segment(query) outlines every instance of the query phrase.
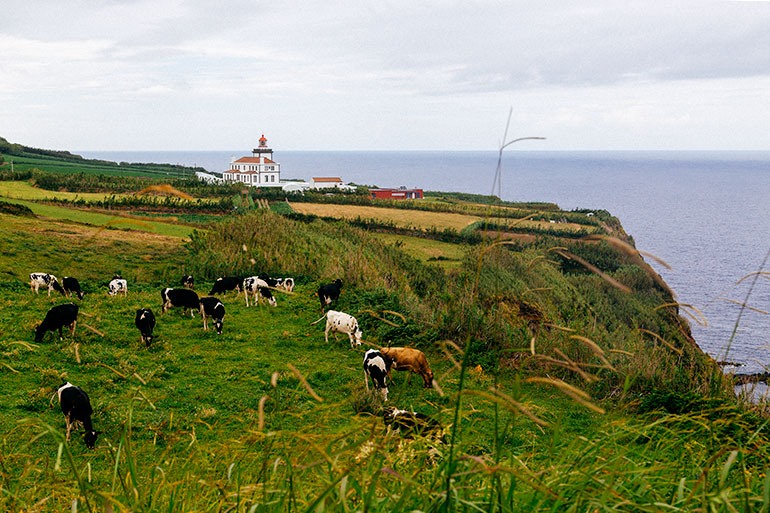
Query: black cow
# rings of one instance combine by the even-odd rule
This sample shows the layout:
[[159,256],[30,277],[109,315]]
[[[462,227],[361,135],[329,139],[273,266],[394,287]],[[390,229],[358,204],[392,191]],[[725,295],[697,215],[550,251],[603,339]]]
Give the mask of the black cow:
[[156,322],[155,317],[151,309],[147,308],[136,310],[135,323],[136,327],[138,328],[141,334],[141,341],[145,343],[146,347],[149,348],[153,338],[153,332]]
[[36,327],[35,332],[35,342],[41,342],[46,332],[51,331],[59,330],[60,340],[63,340],[62,328],[66,326],[70,327],[73,337],[75,331],[79,307],[73,303],[58,305],[49,310],[41,324]]
[[223,318],[225,314],[225,308],[219,299],[214,297],[205,297],[200,299],[200,312],[203,319],[204,326],[204,330],[208,330],[208,317],[213,318],[217,334],[221,334],[223,325]]
[[380,391],[383,401],[387,401],[388,391],[388,375],[392,362],[388,357],[376,350],[370,349],[364,355],[363,365],[365,372],[365,382],[367,390],[369,390],[368,377],[371,376],[373,383],[374,389]]
[[430,416],[417,412],[398,409],[394,407],[384,408],[383,415],[384,424],[390,429],[401,432],[407,439],[414,435],[423,436],[428,436],[439,435],[443,429],[440,423]]
[[341,280],[337,279],[331,284],[322,285],[318,290],[316,294],[318,295],[321,305],[322,313],[326,306],[330,305],[332,302],[337,300],[340,294],[343,285]]
[[83,298],[83,293],[80,287],[80,285],[77,279],[73,277],[68,277],[64,276],[62,280],[62,286],[67,296],[72,294],[76,294],[81,301]]
[[67,429],[66,439],[69,443],[71,431],[76,428],[76,423],[81,423],[85,431],[84,438],[84,442],[89,449],[93,449],[97,438],[100,432],[94,431],[91,419],[93,412],[88,395],[82,389],[67,382],[58,389],[58,395],[61,409],[65,417]]
[[30,273],[30,282],[31,290],[37,294],[39,293],[39,287],[46,287],[48,290],[48,296],[50,297],[52,290],[56,290],[66,297],[66,293],[59,283],[57,277],[48,273]]
[[220,277],[215,282],[209,294],[212,295],[222,293],[233,290],[237,291],[236,299],[240,294],[244,277]]
[[182,289],[164,288],[161,292],[161,296],[163,301],[162,308],[162,314],[169,310],[170,308],[175,307],[183,308],[183,315],[189,310],[192,318],[194,315],[194,311],[198,311],[200,308],[200,301],[198,295],[194,291],[187,289]]
[[180,281],[181,285],[186,287],[190,289],[194,289],[194,279],[192,275],[184,275]]

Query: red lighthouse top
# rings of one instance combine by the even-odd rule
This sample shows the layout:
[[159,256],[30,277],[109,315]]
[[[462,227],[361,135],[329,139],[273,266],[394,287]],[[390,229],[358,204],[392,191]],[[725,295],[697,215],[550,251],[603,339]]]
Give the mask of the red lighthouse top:
[[259,140],[259,146],[262,147],[267,147],[267,140],[263,133],[261,137]]

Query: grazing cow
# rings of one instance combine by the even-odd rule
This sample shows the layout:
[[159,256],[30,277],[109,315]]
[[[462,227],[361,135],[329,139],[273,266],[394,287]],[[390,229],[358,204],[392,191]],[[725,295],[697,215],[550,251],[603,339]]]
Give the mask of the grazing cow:
[[208,317],[213,317],[216,330],[218,335],[221,334],[223,325],[223,318],[225,314],[225,308],[219,299],[214,297],[205,297],[200,299],[200,311],[204,326],[204,330],[208,330]]
[[182,316],[189,310],[192,318],[194,318],[194,311],[200,310],[200,301],[198,295],[194,291],[187,289],[182,289],[164,288],[161,292],[162,302],[162,315],[171,308],[174,307],[179,307],[183,308]]
[[426,437],[439,435],[443,430],[442,425],[435,419],[427,415],[417,412],[398,409],[394,407],[388,407],[383,410],[383,421],[389,430],[403,432],[405,438],[410,438],[414,435],[422,436]]
[[60,285],[56,276],[46,273],[30,273],[30,282],[31,290],[38,294],[39,294],[39,287],[47,287],[48,291],[49,298],[52,290],[56,290],[66,297],[65,291]]
[[190,289],[194,289],[194,279],[192,275],[184,275],[181,280],[181,285],[186,287]]
[[389,357],[393,362],[393,368],[399,371],[409,371],[408,383],[411,383],[412,372],[414,372],[420,375],[424,382],[424,387],[428,388],[432,386],[433,378],[433,374],[429,366],[426,358],[423,352],[416,349],[403,347],[389,347],[380,349],[381,353]]
[[294,288],[295,284],[293,278],[276,278],[278,288],[281,288],[288,292],[292,292]]
[[391,362],[389,358],[376,350],[370,349],[364,355],[363,365],[365,372],[365,379],[366,389],[369,390],[368,377],[371,376],[373,383],[374,390],[379,390],[383,401],[387,401],[388,391],[388,373],[390,368]]
[[127,280],[116,277],[109,282],[108,287],[108,293],[110,296],[114,296],[122,292],[125,297],[127,294]]
[[36,327],[35,332],[35,342],[41,342],[46,332],[51,331],[59,330],[60,340],[64,340],[62,330],[64,326],[68,326],[71,330],[72,337],[74,336],[79,308],[75,303],[67,303],[52,307],[47,313],[41,324]]
[[251,293],[254,297],[253,301],[256,304],[260,303],[262,299],[266,300],[273,307],[277,306],[277,302],[270,291],[269,286],[264,280],[256,276],[254,276],[243,279],[243,289],[246,300],[246,306],[249,307],[249,296]]
[[237,290],[236,298],[240,295],[244,277],[220,277],[215,282],[209,294],[212,295],[222,293],[233,290]]
[[64,276],[62,280],[62,286],[65,292],[68,297],[72,294],[76,294],[81,301],[83,298],[83,293],[80,287],[80,285],[77,279],[72,277],[68,277]]
[[153,332],[156,322],[155,316],[151,309],[147,308],[136,310],[135,323],[136,327],[138,328],[141,334],[141,341],[149,348],[153,338]]
[[88,395],[82,389],[67,382],[58,389],[58,396],[62,412],[65,418],[67,430],[66,439],[69,443],[71,431],[76,428],[76,423],[81,423],[85,431],[84,438],[84,442],[89,449],[93,449],[97,438],[100,432],[93,430],[91,418],[93,412]]
[[284,290],[288,292],[292,292],[294,287],[294,280],[291,278],[274,278],[260,277],[269,287]]
[[326,317],[325,340],[328,345],[328,334],[331,330],[337,341],[337,333],[347,334],[350,340],[351,348],[355,346],[361,345],[362,331],[359,326],[355,317],[345,313],[332,310],[329,310],[326,314],[316,321],[310,324],[316,324]]
[[321,305],[322,310],[333,301],[337,300],[340,294],[342,287],[342,281],[339,278],[330,284],[322,285],[318,290],[316,294],[318,295]]

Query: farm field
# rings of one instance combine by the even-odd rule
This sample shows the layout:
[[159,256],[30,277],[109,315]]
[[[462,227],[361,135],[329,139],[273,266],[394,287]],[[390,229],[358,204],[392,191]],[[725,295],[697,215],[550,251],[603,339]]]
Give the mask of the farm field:
[[33,154],[20,155],[8,154],[7,161],[13,161],[16,171],[22,171],[37,169],[44,171],[69,174],[83,172],[89,174],[99,174],[115,176],[133,176],[140,177],[175,178],[181,176],[188,176],[192,173],[191,169],[168,165],[159,164],[151,165],[122,164],[86,159],[79,159],[71,157],[57,157]]
[[[61,199],[73,201],[78,199],[82,199],[88,201],[102,200],[114,194],[100,193],[77,193],[62,191],[51,191],[39,188],[34,186],[27,181],[0,181],[0,197],[9,199],[30,200],[36,201],[41,200]],[[122,196],[120,193],[114,196]]]
[[[143,231],[97,230],[80,222],[0,215],[0,388],[0,510],[73,511],[480,511],[548,511],[612,509],[657,510],[660,503],[684,511],[730,502],[747,510],[769,506],[765,422],[721,399],[676,394],[701,382],[706,362],[652,307],[663,302],[644,272],[621,264],[609,273],[636,290],[625,296],[592,274],[563,273],[555,256],[537,248],[491,251],[475,265],[474,248],[390,234],[371,234],[337,221],[294,222],[266,210],[241,217],[231,216],[184,242],[182,238]],[[175,310],[160,314],[160,288],[176,285],[182,274],[193,273],[199,293],[204,296],[218,274],[263,272],[297,279],[294,294],[275,292],[279,305],[246,307],[243,297],[225,296],[224,334],[203,331],[201,320]],[[405,373],[394,372],[388,405],[428,414],[445,426],[443,438],[408,437],[385,429],[379,403],[366,391],[361,363],[364,350],[389,344],[421,347],[435,373],[436,387],[423,390],[418,375],[408,385]],[[77,276],[86,292],[75,336],[47,334],[42,343],[34,343],[33,330],[51,306],[69,301],[56,294],[33,294],[25,281],[31,271]],[[92,397],[94,428],[102,432],[93,451],[85,448],[80,431],[64,442],[64,420],[53,395],[64,380],[82,387]],[[335,308],[356,315],[366,344],[353,349],[344,335],[325,343],[318,301],[312,292],[338,275],[346,284]],[[143,306],[155,310],[157,341],[145,349],[133,324],[135,311]],[[108,297],[105,286],[116,272],[128,281],[128,296]],[[609,251],[596,244],[571,247],[610,265]],[[642,336],[627,318],[664,334],[665,346]],[[536,338],[527,326],[538,314],[550,322]],[[441,267],[424,263],[432,256],[449,258]],[[470,283],[478,283],[479,301],[469,300]],[[670,413],[655,404],[681,405]]]
[[172,222],[163,222],[138,219],[117,215],[112,215],[101,213],[86,209],[78,209],[38,203],[30,201],[2,198],[6,201],[23,205],[31,209],[36,215],[55,220],[64,220],[99,227],[105,227],[111,229],[126,229],[144,231],[176,237],[187,237],[195,228],[181,224],[172,224]]
[[448,268],[459,266],[461,261],[464,257],[465,251],[461,245],[453,244],[425,238],[374,232],[373,237],[386,243],[396,245],[408,254],[422,261]]
[[475,222],[480,221],[481,217],[453,213],[390,209],[386,208],[367,206],[305,203],[295,202],[291,204],[293,210],[299,213],[346,219],[367,218],[394,223],[397,227],[426,229],[433,228],[442,230],[448,228],[458,231]]
[[[418,210],[396,209],[372,206],[292,202],[291,208],[298,213],[352,220],[357,218],[368,219],[393,223],[396,227],[427,230],[432,229],[444,230],[449,229],[460,231],[473,224],[485,220],[480,216],[447,212],[435,212]],[[502,220],[495,218],[491,221],[507,225],[515,223],[518,228],[526,228],[551,229],[555,226],[564,231],[575,231],[586,228],[586,226],[575,223],[562,223],[555,225],[548,222],[529,220],[518,222],[514,219],[508,219]],[[595,227],[587,227],[591,232]]]
[[[89,238],[72,225],[0,215],[0,233],[7,251],[0,262],[4,269],[0,318],[3,353],[0,368],[0,387],[6,391],[0,403],[0,440],[4,471],[28,477],[7,486],[0,503],[13,508],[45,500],[50,511],[68,510],[79,493],[72,473],[88,475],[88,489],[107,491],[102,500],[109,504],[116,490],[130,483],[138,494],[115,502],[168,508],[169,499],[188,507],[210,500],[229,507],[240,493],[251,501],[265,493],[273,502],[281,496],[257,486],[265,464],[286,461],[306,487],[295,499],[304,507],[325,486],[323,474],[315,475],[315,460],[326,452],[335,455],[334,471],[349,466],[350,480],[357,479],[353,468],[387,464],[399,469],[409,461],[394,437],[381,438],[370,459],[360,457],[368,440],[384,437],[381,420],[370,414],[356,415],[355,402],[365,395],[361,359],[365,348],[385,342],[367,336],[368,328],[381,321],[357,310],[367,346],[351,350],[346,337],[324,343],[323,325],[309,325],[320,316],[317,299],[309,294],[318,283],[301,282],[294,295],[278,294],[279,307],[246,307],[243,298],[225,297],[227,313],[223,335],[203,331],[198,314],[194,320],[174,309],[161,317],[159,289],[164,285],[174,285],[185,268],[182,247],[171,238],[147,234],[120,239],[106,231]],[[40,345],[33,342],[32,330],[51,306],[69,301],[57,295],[32,294],[24,281],[31,270],[79,276],[87,296],[80,304],[80,321],[73,339],[67,332],[62,342],[51,332]],[[436,349],[427,352],[443,392],[423,390],[418,376],[407,386],[406,375],[396,375],[390,402],[434,415],[447,425],[452,422],[450,394],[457,388],[459,376],[449,359]],[[48,402],[58,386],[67,379],[89,392],[94,410],[94,427],[102,432],[95,451],[86,450],[77,432],[65,447],[66,459],[57,464],[64,428],[62,413]],[[549,419],[569,418],[564,431],[595,424],[585,407],[563,402],[553,390],[544,392],[538,403],[528,407]],[[491,450],[492,403],[480,397],[470,399],[463,420],[476,450]],[[152,307],[158,319],[156,343],[148,350],[141,344],[132,317],[140,307]],[[524,420],[510,435],[523,455],[533,448],[529,442],[534,425]],[[129,296],[108,297],[105,285],[116,271],[129,281]],[[467,379],[481,390],[494,383],[488,373],[477,367]],[[293,365],[321,399],[314,399],[288,365]],[[195,481],[171,495],[175,483],[191,479]],[[279,483],[287,470],[284,466],[272,471]],[[224,496],[206,483],[218,483],[228,491]],[[20,237],[45,233],[43,244],[34,244],[35,237]],[[212,282],[198,284],[203,295]],[[412,478],[430,482],[430,473]],[[348,309],[344,293],[339,308]],[[260,415],[260,399],[268,397]],[[277,372],[277,386],[270,385]]]

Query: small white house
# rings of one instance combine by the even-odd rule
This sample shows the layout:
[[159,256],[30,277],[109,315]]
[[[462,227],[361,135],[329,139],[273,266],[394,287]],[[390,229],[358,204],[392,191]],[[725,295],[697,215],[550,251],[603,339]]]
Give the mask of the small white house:
[[312,177],[310,184],[313,189],[327,189],[334,188],[347,191],[352,191],[357,188],[347,185],[345,185],[340,177]]

